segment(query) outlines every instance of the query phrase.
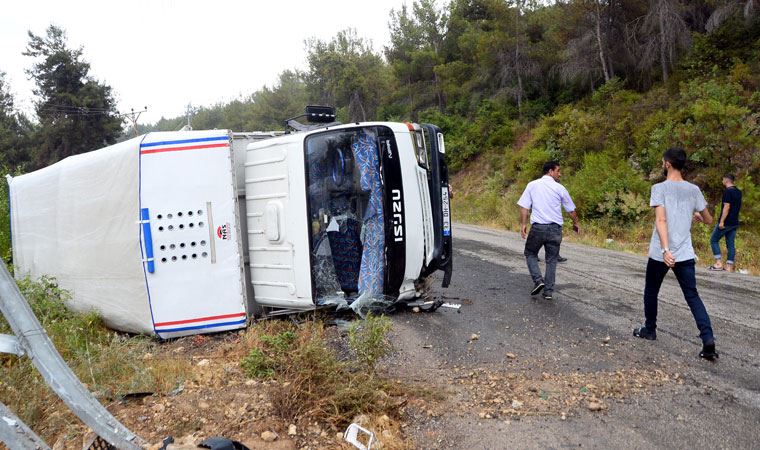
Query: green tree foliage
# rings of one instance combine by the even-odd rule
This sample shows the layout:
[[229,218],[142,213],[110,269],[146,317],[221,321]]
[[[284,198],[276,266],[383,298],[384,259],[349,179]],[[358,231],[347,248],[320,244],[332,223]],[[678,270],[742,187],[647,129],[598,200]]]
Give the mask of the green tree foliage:
[[357,35],[354,29],[341,31],[329,42],[311,38],[307,42],[309,71],[306,77],[311,98],[320,103],[340,106],[344,108],[343,117],[349,121],[363,121],[375,119],[382,98],[390,89],[390,74],[387,66],[379,55],[374,53],[370,43]]
[[35,94],[37,95],[36,110],[39,125],[33,159],[38,166],[47,165],[69,156],[93,150],[115,143],[121,131],[122,119],[116,111],[111,88],[89,77],[90,64],[82,60],[82,49],[72,49],[68,47],[64,30],[51,24],[44,35],[38,36],[29,31],[29,41],[24,55],[35,58],[36,62],[27,72],[36,84]]
[[0,165],[8,167],[16,167],[21,165],[29,160],[28,152],[29,138],[32,129],[32,125],[26,117],[16,111],[14,105],[14,99],[9,90],[9,86],[5,83],[5,73],[0,70]]
[[447,17],[444,11],[438,9],[432,0],[413,1],[411,12],[405,3],[400,10],[391,10],[389,27],[390,33],[390,45],[385,47],[385,56],[393,71],[398,87],[389,100],[397,106],[398,111],[407,117],[416,120],[420,110],[434,107],[444,112],[446,102],[441,87],[441,82],[434,68],[443,62],[441,51],[446,30]]

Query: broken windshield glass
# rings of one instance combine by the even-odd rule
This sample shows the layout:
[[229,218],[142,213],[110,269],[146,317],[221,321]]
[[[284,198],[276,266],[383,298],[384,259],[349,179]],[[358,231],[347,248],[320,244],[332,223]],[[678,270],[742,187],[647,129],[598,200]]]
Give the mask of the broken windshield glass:
[[345,296],[352,298],[362,294],[372,295],[383,295],[385,264],[384,256],[385,234],[383,207],[383,187],[377,138],[371,127],[352,130],[343,130],[312,135],[306,141],[307,186],[311,239],[311,268],[318,304],[322,303],[320,299]]

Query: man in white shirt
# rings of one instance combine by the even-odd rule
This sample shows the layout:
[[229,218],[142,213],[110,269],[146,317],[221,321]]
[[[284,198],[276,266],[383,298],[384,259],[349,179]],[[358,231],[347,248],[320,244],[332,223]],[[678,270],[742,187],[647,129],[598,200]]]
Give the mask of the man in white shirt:
[[[557,260],[562,239],[562,227],[563,223],[562,208],[569,214],[573,221],[573,230],[579,233],[578,219],[575,206],[566,188],[558,182],[561,176],[560,165],[555,161],[550,161],[544,164],[542,178],[529,182],[517,204],[521,207],[521,234],[526,241],[524,253],[529,271],[534,283],[531,295],[537,295],[543,290],[545,300],[551,300],[553,296]],[[538,253],[542,246],[545,250],[546,272],[543,278],[538,265]],[[530,213],[531,228],[528,234],[528,217]]]

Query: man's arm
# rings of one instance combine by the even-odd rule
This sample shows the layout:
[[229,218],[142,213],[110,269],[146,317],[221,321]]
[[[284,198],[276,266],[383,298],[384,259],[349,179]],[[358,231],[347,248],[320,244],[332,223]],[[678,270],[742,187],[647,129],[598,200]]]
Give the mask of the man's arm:
[[709,225],[713,223],[713,218],[711,214],[710,213],[708,208],[706,208],[701,211],[697,212],[694,213],[694,219],[705,224]]
[[578,215],[577,214],[576,210],[574,210],[568,213],[571,218],[573,222],[573,229],[576,233],[580,232]]
[[655,206],[655,227],[659,237],[662,249],[668,249],[663,254],[664,261],[669,267],[673,267],[675,264],[675,260],[669,248],[667,219],[666,214],[666,209],[662,206]]
[[529,212],[530,210],[521,206],[520,209],[520,217],[521,231],[521,235],[523,239],[527,238],[528,229],[527,231]]
[[561,202],[563,207],[568,214],[573,220],[573,229],[577,234],[580,230],[579,225],[579,220],[577,214],[575,205],[571,198],[567,190],[563,185],[561,193]]
[[724,224],[725,220],[728,216],[731,204],[729,203],[724,203],[723,206],[722,211],[719,222],[719,227],[720,229],[724,229],[725,225]]

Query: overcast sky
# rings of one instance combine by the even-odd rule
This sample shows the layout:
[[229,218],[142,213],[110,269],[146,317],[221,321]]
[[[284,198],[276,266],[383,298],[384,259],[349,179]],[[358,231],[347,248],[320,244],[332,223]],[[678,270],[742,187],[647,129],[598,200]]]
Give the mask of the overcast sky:
[[83,47],[85,60],[91,64],[91,75],[113,88],[120,111],[149,108],[140,118],[140,123],[152,123],[163,117],[173,117],[183,114],[187,104],[205,106],[228,101],[274,83],[281,70],[306,67],[304,40],[313,36],[327,41],[341,30],[352,26],[361,37],[371,39],[376,50],[380,51],[388,41],[388,22],[390,10],[400,8],[405,0],[305,0],[273,1],[195,0],[73,1],[10,0],[3,3],[0,18],[0,66],[15,97],[17,107],[29,115],[33,110],[33,85],[23,70],[31,67],[33,59],[22,55],[28,42],[27,30],[41,36],[51,22],[66,30],[70,47]]

